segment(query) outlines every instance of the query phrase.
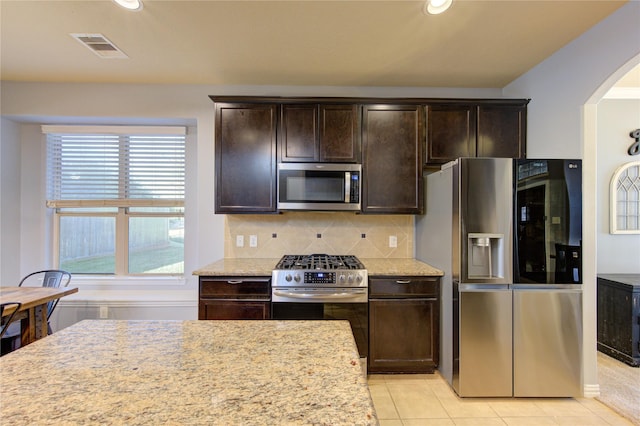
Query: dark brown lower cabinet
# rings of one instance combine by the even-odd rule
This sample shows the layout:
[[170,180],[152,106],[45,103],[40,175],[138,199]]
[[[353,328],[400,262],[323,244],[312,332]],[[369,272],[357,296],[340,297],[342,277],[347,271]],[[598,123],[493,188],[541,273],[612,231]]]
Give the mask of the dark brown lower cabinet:
[[199,319],[215,320],[246,319],[250,319],[261,320],[270,318],[270,302],[251,301],[239,300],[201,300],[199,304]]
[[198,320],[220,320],[251,319],[256,320],[269,319],[271,307],[270,296],[271,292],[270,285],[270,277],[246,277],[242,276],[218,277],[212,277],[200,276],[199,281],[199,297]]
[[369,283],[370,288],[369,311],[369,348],[368,371],[372,373],[431,373],[438,367],[439,353],[439,277],[395,277],[393,278],[370,278]]

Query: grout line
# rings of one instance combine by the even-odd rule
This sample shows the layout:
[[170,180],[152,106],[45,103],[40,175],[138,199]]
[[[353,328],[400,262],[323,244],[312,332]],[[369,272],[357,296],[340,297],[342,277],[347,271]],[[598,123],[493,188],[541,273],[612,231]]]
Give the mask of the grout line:
[[[450,412],[442,402],[442,397],[435,393],[429,387],[429,383],[444,383],[448,386],[441,377],[432,379],[401,377],[394,375],[388,379],[382,375],[377,375],[370,383],[379,386],[384,385],[385,390],[392,402],[396,417],[379,419],[385,421],[399,421],[404,425],[406,420],[417,421],[422,420],[449,419],[454,424],[462,423],[469,424],[469,420],[476,419],[500,419],[501,424],[510,424],[506,419],[517,420],[525,422],[529,419],[538,418],[552,421],[555,424],[567,424],[572,421],[584,420],[585,414],[568,412],[564,414],[556,414],[546,413],[540,415],[522,416],[507,415],[501,416],[490,403],[493,402],[521,404],[530,404],[540,408],[537,402],[553,402],[557,399],[541,399],[479,398],[474,398],[468,401],[453,394],[460,404],[470,403],[485,404],[495,416],[471,417],[452,417]],[[397,395],[393,394],[389,388],[389,384],[415,384],[417,383],[424,384],[437,399],[447,417],[427,418],[402,417],[401,413],[398,407]],[[589,413],[587,417],[601,419],[604,425],[633,425],[632,423],[601,402],[595,399],[575,398],[560,398],[557,402],[576,402]]]

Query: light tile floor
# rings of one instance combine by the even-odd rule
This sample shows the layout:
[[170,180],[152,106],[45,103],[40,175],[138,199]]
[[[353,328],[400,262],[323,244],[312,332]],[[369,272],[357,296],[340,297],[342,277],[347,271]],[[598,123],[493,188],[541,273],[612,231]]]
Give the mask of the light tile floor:
[[368,382],[370,391],[381,426],[431,426],[458,425],[462,426],[507,425],[566,425],[579,426],[604,425],[633,426],[630,422],[593,398],[539,398],[532,399],[488,398],[459,398],[441,376],[436,372],[435,374],[413,375],[368,375]]

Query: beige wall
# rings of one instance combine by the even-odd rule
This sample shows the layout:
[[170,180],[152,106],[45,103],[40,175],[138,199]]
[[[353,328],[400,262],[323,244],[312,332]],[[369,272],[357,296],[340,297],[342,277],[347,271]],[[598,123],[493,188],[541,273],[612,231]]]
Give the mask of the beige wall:
[[640,234],[610,234],[610,184],[612,176],[621,165],[640,160],[640,156],[630,156],[627,151],[634,141],[628,133],[640,127],[640,99],[604,99],[597,105],[597,198],[597,273],[640,273]]
[[[364,215],[342,212],[287,212],[279,215],[226,215],[225,220],[224,247],[225,258],[278,258],[286,254],[305,254],[322,253],[343,255],[352,254],[362,258],[413,258],[413,239],[414,215]],[[397,236],[397,248],[389,248],[389,236]],[[244,237],[244,247],[236,247],[236,238],[239,234]],[[257,235],[258,247],[250,247],[250,235]]]

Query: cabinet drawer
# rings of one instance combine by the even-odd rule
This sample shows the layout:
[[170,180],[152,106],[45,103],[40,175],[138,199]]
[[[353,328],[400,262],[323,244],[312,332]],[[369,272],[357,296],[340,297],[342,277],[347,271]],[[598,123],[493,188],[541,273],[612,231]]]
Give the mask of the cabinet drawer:
[[410,276],[396,276],[394,277],[369,277],[369,298],[404,297],[439,297],[439,289],[440,277]]
[[270,300],[270,277],[200,277],[200,298],[215,298],[252,299]]
[[200,301],[199,306],[199,320],[262,320],[270,318],[271,303],[268,301],[243,301],[222,299],[216,300],[208,300]]

